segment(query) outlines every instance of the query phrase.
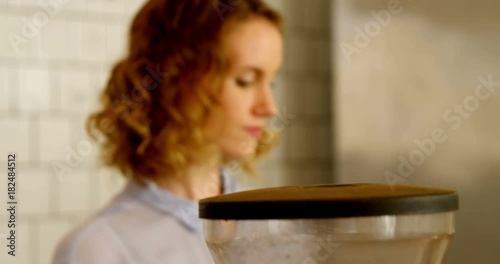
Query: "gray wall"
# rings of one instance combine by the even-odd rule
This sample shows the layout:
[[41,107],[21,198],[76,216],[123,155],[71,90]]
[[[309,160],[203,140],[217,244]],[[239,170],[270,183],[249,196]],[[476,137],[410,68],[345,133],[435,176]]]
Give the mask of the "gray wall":
[[[447,263],[459,264],[476,263],[492,264],[500,262],[500,229],[497,225],[500,221],[500,147],[498,114],[500,110],[500,17],[498,13],[500,5],[499,1],[401,1],[396,9],[387,8],[390,1],[356,1],[338,0],[333,9],[335,41],[335,106],[336,130],[338,134],[336,141],[339,168],[336,172],[340,182],[375,182],[388,183],[393,180],[409,184],[421,184],[457,189],[460,194],[461,208],[457,218],[457,231]],[[389,15],[378,21],[372,10],[379,14],[382,10]],[[410,162],[412,171],[407,164],[400,173],[397,168],[403,164],[401,158]],[[420,142],[427,142],[428,152],[421,151]],[[360,31],[368,34],[366,38],[358,37]],[[484,84],[490,77],[495,84]],[[431,140],[433,132],[439,135]]]

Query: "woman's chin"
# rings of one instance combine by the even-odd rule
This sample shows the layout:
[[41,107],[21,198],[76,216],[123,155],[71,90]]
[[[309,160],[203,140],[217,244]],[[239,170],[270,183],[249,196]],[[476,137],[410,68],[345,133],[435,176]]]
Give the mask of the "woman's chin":
[[249,147],[245,148],[241,148],[233,150],[227,151],[225,152],[226,156],[227,156],[234,160],[243,160],[248,159],[254,157],[256,152],[256,148],[254,147]]
[[229,153],[228,156],[232,158],[230,159],[237,160],[243,160],[248,159],[254,157],[255,153],[255,150],[248,152],[243,152]]
[[232,142],[232,144],[226,144],[221,146],[221,149],[225,155],[226,156],[236,160],[242,160],[251,158],[255,156],[257,147],[257,140],[251,139],[253,140],[244,139],[246,140],[240,141],[239,142],[239,143]]

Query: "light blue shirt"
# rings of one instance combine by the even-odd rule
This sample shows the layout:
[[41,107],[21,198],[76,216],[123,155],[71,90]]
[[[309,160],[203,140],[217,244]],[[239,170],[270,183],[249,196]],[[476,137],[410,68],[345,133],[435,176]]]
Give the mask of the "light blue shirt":
[[[114,264],[118,263],[131,264],[214,264],[203,237],[203,225],[202,220],[198,218],[198,203],[193,201],[178,197],[167,191],[158,187],[153,181],[147,181],[147,186],[142,186],[134,181],[130,181],[126,186],[110,203],[91,218],[64,237],[57,246],[53,260],[53,264]],[[236,184],[224,168],[221,172],[224,193],[230,193],[236,191]]]

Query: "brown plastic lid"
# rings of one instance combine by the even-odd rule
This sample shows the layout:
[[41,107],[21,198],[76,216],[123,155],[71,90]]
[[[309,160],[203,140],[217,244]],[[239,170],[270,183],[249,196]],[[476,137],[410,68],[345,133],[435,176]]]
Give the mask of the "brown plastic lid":
[[326,185],[294,186],[259,189],[222,195],[200,200],[199,205],[199,217],[206,219],[292,219],[309,218],[330,218],[393,215],[424,214],[455,211],[459,209],[457,192],[453,190],[407,185],[367,184],[341,184],[337,185]]

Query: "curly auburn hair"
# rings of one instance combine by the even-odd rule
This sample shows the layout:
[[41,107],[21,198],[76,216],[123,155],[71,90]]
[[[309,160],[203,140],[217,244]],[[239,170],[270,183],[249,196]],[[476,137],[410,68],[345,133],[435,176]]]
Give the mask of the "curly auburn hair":
[[[89,116],[86,125],[90,137],[100,143],[103,164],[119,169],[126,178],[135,179],[142,183],[143,177],[152,178],[168,175],[194,161],[203,159],[205,151],[206,139],[202,131],[203,124],[214,105],[218,104],[218,98],[227,64],[227,56],[220,47],[222,38],[226,31],[234,25],[252,17],[259,17],[267,19],[283,32],[282,21],[280,15],[260,0],[149,0],[135,17],[130,28],[128,54],[113,67],[110,77],[100,97],[102,109]],[[255,157],[239,162],[244,170],[253,175],[252,161],[264,153],[268,152],[278,139],[277,134],[265,129],[263,136],[259,140]]]

